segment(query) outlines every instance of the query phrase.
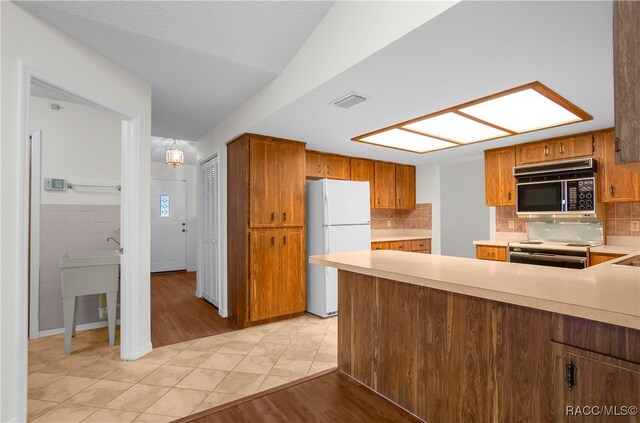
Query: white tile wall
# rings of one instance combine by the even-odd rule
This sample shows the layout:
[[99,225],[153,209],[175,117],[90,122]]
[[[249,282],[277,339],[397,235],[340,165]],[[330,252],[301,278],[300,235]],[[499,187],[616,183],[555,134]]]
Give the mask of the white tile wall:
[[[41,331],[62,328],[63,322],[61,288],[61,280],[59,266],[59,258],[67,252],[71,255],[89,255],[94,251],[115,250],[119,248],[115,243],[105,241],[110,236],[120,239],[120,205],[41,205],[40,244],[40,272],[39,323]],[[78,308],[77,323],[82,324],[95,322],[99,321],[98,314],[98,295],[91,295],[78,298]]]

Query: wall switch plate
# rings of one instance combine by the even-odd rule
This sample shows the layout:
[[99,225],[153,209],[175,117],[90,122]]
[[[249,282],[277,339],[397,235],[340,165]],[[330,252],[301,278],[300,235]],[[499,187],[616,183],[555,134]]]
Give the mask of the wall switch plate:
[[636,220],[632,220],[634,221],[631,221],[631,231],[634,232],[640,232],[640,221]]
[[510,219],[508,222],[508,227],[509,229],[513,229],[515,228],[515,224],[514,220]]

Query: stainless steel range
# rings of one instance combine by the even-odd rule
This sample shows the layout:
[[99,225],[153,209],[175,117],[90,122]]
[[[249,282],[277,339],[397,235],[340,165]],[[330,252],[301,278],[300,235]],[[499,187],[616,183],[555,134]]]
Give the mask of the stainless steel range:
[[601,222],[577,222],[528,222],[528,241],[513,242],[508,244],[508,258],[509,262],[579,269],[589,266],[589,252],[590,248],[603,244],[602,227]]

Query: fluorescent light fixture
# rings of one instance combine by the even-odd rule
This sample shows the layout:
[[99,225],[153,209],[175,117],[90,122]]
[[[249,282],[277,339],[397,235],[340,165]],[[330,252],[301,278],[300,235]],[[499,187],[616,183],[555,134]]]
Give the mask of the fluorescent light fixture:
[[459,143],[471,143],[489,139],[493,139],[510,135],[510,133],[478,122],[453,112],[449,112],[444,114],[418,121],[408,125],[403,126],[402,128],[426,134],[427,135],[452,141]]
[[532,88],[493,99],[485,102],[460,109],[461,112],[479,119],[518,133],[526,132],[580,121],[583,119]]
[[397,149],[421,153],[514,135],[518,134],[593,119],[590,115],[539,82],[534,82],[433,113],[352,138],[352,140],[370,143]]
[[441,140],[417,134],[400,129],[393,129],[386,131],[377,133],[358,140],[363,142],[403,150],[419,153],[422,153],[456,146],[456,144]]

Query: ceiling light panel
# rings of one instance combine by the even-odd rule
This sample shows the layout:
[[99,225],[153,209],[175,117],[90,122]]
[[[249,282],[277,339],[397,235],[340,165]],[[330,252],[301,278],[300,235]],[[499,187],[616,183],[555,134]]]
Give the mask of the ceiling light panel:
[[526,132],[584,120],[532,88],[510,94],[460,109],[464,113],[506,129],[519,133]]
[[392,148],[410,151],[420,153],[442,149],[456,146],[456,144],[449,142],[417,134],[400,129],[393,129],[358,139],[364,142]]
[[475,121],[460,115],[453,112],[443,114],[428,118],[401,127],[439,138],[443,138],[449,140],[459,143],[471,143],[510,135],[509,133]]

